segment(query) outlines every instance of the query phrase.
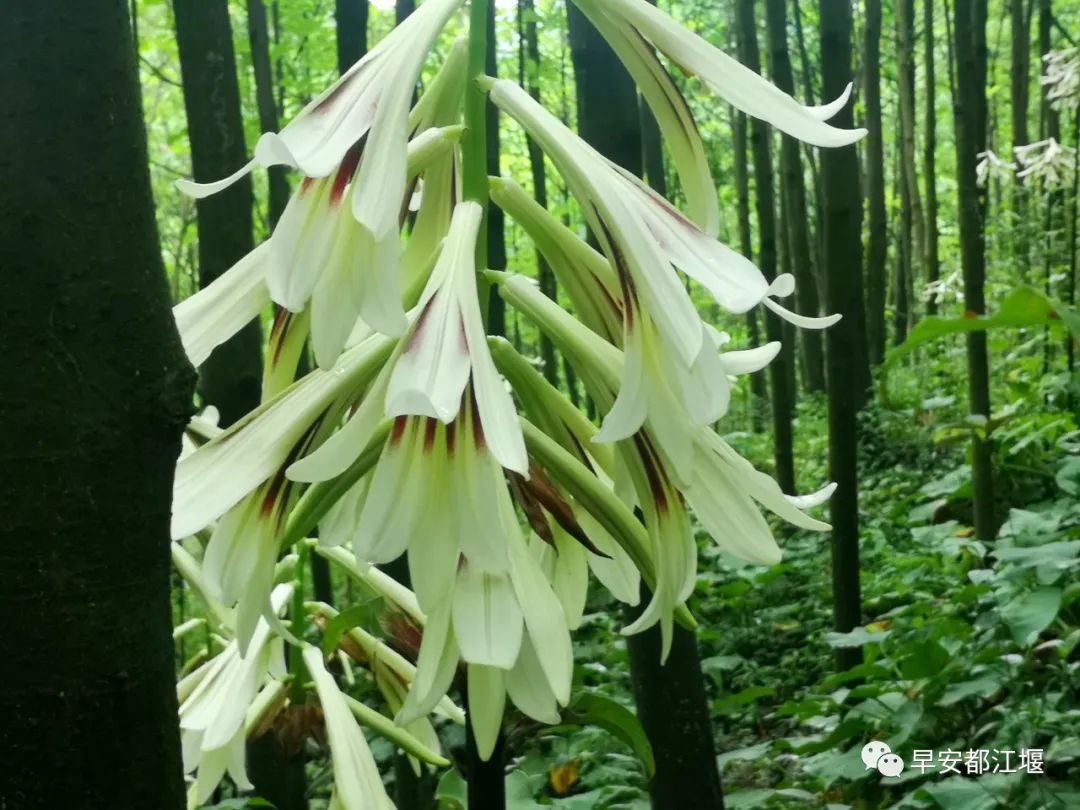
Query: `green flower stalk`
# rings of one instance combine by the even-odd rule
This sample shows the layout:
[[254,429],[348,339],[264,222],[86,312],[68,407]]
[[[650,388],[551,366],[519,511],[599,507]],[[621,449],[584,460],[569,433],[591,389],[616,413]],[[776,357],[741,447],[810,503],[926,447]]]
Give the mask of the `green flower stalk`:
[[[635,604],[643,580],[653,596],[627,634],[660,624],[666,657],[675,621],[694,625],[685,603],[697,578],[692,513],[723,549],[758,564],[774,564],[781,556],[760,508],[808,530],[828,527],[803,512],[829,498],[831,486],[803,498],[789,497],[726,444],[713,427],[728,412],[736,377],[767,366],[780,344],[732,350],[730,337],[702,319],[686,290],[684,276],[702,285],[726,314],[764,306],[800,328],[825,329],[837,319],[796,315],[777,302],[795,290],[790,274],[768,282],[750,261],[716,240],[720,211],[698,129],[661,56],[677,64],[735,107],[822,148],[851,144],[865,133],[828,125],[849,94],[821,107],[803,106],[642,0],[575,0],[626,65],[659,122],[688,202],[686,213],[599,155],[513,82],[484,77],[485,6],[471,3],[469,39],[453,43],[424,95],[409,109],[418,74],[461,0],[429,0],[279,132],[262,135],[251,163],[219,183],[180,185],[194,196],[212,195],[259,165],[297,167],[301,180],[273,235],[215,282],[174,309],[185,349],[196,364],[273,302],[278,308],[271,334],[263,404],[224,432],[200,417],[177,469],[172,536],[208,538],[197,586],[232,624],[229,660],[214,658],[184,681],[186,727],[198,742],[200,795],[228,769],[242,785],[243,717],[213,718],[201,703],[225,693],[254,706],[262,683],[279,684],[278,649],[293,644],[297,692],[311,680],[325,717],[335,774],[334,808],[391,807],[356,720],[381,730],[418,760],[441,761],[429,713],[457,711],[446,695],[461,668],[466,672],[470,723],[481,756],[491,755],[508,701],[539,722],[555,723],[571,697],[572,631],[581,621],[590,571],[622,601]],[[305,611],[293,609],[291,629],[279,619],[278,557],[301,541],[402,610],[423,634],[411,654],[390,650],[360,627],[345,638],[369,665],[396,722],[345,695],[301,630]],[[600,248],[595,250],[541,208],[509,179],[485,176],[485,108],[489,99],[527,131],[560,170]],[[490,287],[547,334],[581,378],[603,417],[598,429],[506,342],[489,334],[484,317]],[[486,205],[498,204],[524,228],[553,268],[572,305],[572,313],[544,296],[531,280],[486,270]],[[389,586],[375,566],[406,555],[415,592]],[[310,338],[319,368],[292,383],[298,357]],[[225,670],[245,673],[232,686],[213,686]],[[309,605],[326,623],[331,609]]]

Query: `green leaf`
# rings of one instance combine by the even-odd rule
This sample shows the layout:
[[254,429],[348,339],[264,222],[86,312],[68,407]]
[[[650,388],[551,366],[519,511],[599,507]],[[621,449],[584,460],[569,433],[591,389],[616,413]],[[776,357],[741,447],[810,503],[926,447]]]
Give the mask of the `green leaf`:
[[436,790],[436,799],[440,810],[465,810],[467,803],[467,789],[465,781],[456,770],[449,770],[440,778]]
[[563,714],[564,723],[580,725],[592,725],[603,729],[629,746],[643,763],[647,776],[651,779],[655,772],[655,761],[651,745],[637,716],[625,706],[598,692],[588,690],[577,694]]
[[1012,329],[1025,328],[1055,324],[1062,324],[1074,334],[1080,334],[1080,315],[1063,305],[1028,287],[1020,287],[1009,294],[1001,303],[992,315],[977,316],[968,313],[958,318],[947,318],[939,316],[926,317],[912,329],[904,343],[888,352],[881,370],[881,387],[887,401],[887,373],[899,360],[923,345],[948,335],[1006,328]]
[[772,743],[770,740],[765,742],[744,748],[723,753],[717,756],[716,760],[718,767],[723,768],[726,763],[735,761],[752,760],[759,759],[768,753]]
[[871,632],[864,627],[858,627],[846,633],[830,632],[825,635],[825,641],[832,648],[844,648],[859,647],[871,643],[879,643],[890,635],[891,631],[887,630],[876,632]]
[[328,655],[336,649],[343,635],[355,627],[362,626],[366,628],[377,628],[377,599],[369,599],[354,605],[339,613],[327,622],[323,637],[322,647],[324,652]]
[[937,701],[937,705],[944,706],[950,706],[971,697],[987,697],[997,691],[1001,685],[1001,679],[995,675],[984,675],[975,679],[953,684],[946,689],[941,698]]
[[903,659],[901,663],[901,674],[905,679],[912,680],[931,678],[938,674],[947,666],[951,659],[949,653],[938,643],[932,640],[928,640],[907,647],[910,651]]
[[940,781],[931,781],[922,786],[917,793],[925,793],[943,810],[992,810],[1003,806],[1009,792],[1010,784],[1017,780],[1008,778],[1001,774],[986,774],[977,779],[958,776]]
[[1017,597],[1002,609],[1002,615],[1017,642],[1022,646],[1029,646],[1035,641],[1039,634],[1053,622],[1060,608],[1062,597],[1062,589],[1055,587],[1046,587]]
[[1080,553],[1080,540],[1061,541],[1028,547],[999,548],[991,553],[999,562],[1008,563],[1024,568],[1053,564],[1063,568],[1074,562]]

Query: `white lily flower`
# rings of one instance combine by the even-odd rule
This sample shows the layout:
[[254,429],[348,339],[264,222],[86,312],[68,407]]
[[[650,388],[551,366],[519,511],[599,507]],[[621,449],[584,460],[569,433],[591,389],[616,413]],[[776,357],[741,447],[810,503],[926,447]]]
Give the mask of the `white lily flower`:
[[330,673],[326,670],[321,652],[316,648],[308,646],[303,651],[304,662],[313,679],[323,712],[333,765],[336,800],[344,810],[394,810],[394,805],[387,794],[365,737],[346,701]]
[[384,375],[369,393],[363,405],[340,432],[329,438],[317,451],[293,465],[287,473],[295,480],[310,481],[328,480],[343,471],[363,448],[364,438],[383,415],[377,398],[385,391],[385,416],[426,416],[448,425],[458,418],[467,386],[471,386],[470,402],[477,408],[474,426],[486,449],[503,467],[525,474],[528,464],[514,403],[491,359],[481,314],[476,284],[475,247],[482,211],[477,203],[467,202],[456,205],[448,234],[419,303],[412,315],[412,324],[387,368],[392,370],[388,377]]
[[[179,710],[185,773],[198,770],[196,791],[199,804],[207,801],[227,770],[240,789],[251,789],[245,770],[245,727],[248,714],[260,691],[270,682],[285,676],[282,639],[272,635],[270,625],[264,620],[260,620],[246,653],[242,653],[237,641],[233,640],[217,655],[188,677],[198,684],[182,698]],[[292,595],[292,585],[278,585],[271,598],[273,611],[281,611]]]
[[242,500],[291,460],[291,455],[337,400],[346,399],[373,377],[392,349],[388,338],[373,336],[360,345],[346,352],[331,372],[316,370],[252,412],[191,454],[181,460],[177,467],[173,496],[172,538],[178,540],[204,528]]
[[838,147],[852,144],[866,135],[866,129],[841,129],[825,123],[845,106],[851,94],[851,85],[833,102],[820,106],[804,106],[759,75],[687,29],[646,0],[574,0],[590,17],[599,12],[616,24],[622,23],[624,35],[635,34],[642,37],[690,76],[698,76],[710,90],[746,114],[765,121],[789,135],[812,145],[823,147]]
[[[231,176],[211,183],[177,182],[180,190],[199,199],[225,189],[258,166],[286,165],[300,170],[307,178],[327,178],[341,165],[350,149],[367,136],[359,169],[360,185],[368,188],[352,202],[357,220],[377,236],[386,222],[384,198],[401,199],[405,186],[406,138],[409,103],[420,70],[437,35],[463,0],[427,0],[325,91],[318,96],[278,133],[264,133],[257,143],[253,159]],[[373,176],[384,183],[370,182]]]
[[[381,291],[362,284],[366,275],[349,252],[356,242],[358,225],[341,205],[342,196],[352,189],[347,173],[340,172],[333,178],[325,180],[305,179],[292,197],[281,222],[270,239],[255,248],[212,283],[175,306],[173,312],[185,351],[193,365],[200,366],[215,348],[233,336],[273,301],[294,314],[303,309],[324,275],[333,280],[320,292],[319,315],[313,328],[318,334],[319,355],[325,366],[338,358],[335,347],[346,322],[351,331],[359,315],[366,313],[365,307],[400,307],[400,294],[384,291],[401,287],[396,277],[388,277]],[[408,143],[408,176],[414,176],[444,155],[453,163],[452,147],[462,133],[459,125],[425,129]],[[336,299],[329,299],[325,293],[337,282],[345,292]],[[388,325],[377,313],[367,313],[373,324]],[[417,261],[411,261],[410,281],[418,274]]]
[[[616,449],[631,479],[637,504],[641,506],[652,546],[651,557],[657,570],[653,598],[638,620],[623,631],[638,632],[660,622],[665,656],[670,644],[674,610],[691,592],[696,574],[696,550],[677,482],[701,520],[721,548],[753,562],[773,563],[780,553],[754,501],[804,529],[824,530],[829,526],[804,515],[798,507],[818,504],[832,493],[831,486],[802,501],[786,498],[772,479],[753,468],[707,427],[696,427],[683,420],[680,434],[670,435],[680,427],[679,420],[649,419],[630,441],[620,442]],[[622,354],[541,293],[529,280],[504,274],[491,274],[505,298],[546,332],[572,364],[600,409],[613,401],[623,359]],[[718,357],[733,356],[730,371],[754,371],[774,356],[777,347],[771,344],[745,353],[726,353]],[[709,336],[710,346],[724,345],[723,335]],[[678,469],[680,454],[686,454],[691,462]],[[662,377],[650,381],[653,388],[663,385]],[[719,376],[726,377],[729,368],[723,368]]]
[[1014,154],[1022,167],[1017,173],[1016,177],[1028,185],[1038,180],[1050,189],[1063,189],[1071,186],[1076,165],[1075,148],[1063,145],[1053,138],[1048,138],[1031,144],[1015,147]]
[[419,305],[419,312],[389,381],[386,402],[387,416],[416,415],[435,417],[445,424],[456,418],[466,385],[471,382],[483,435],[491,451],[504,467],[523,474],[527,471],[527,460],[513,401],[496,370],[488,348],[476,283],[475,247],[483,209],[476,202],[462,202],[455,207],[448,235]]
[[1080,101],[1080,49],[1073,47],[1047,53],[1043,57],[1046,72],[1040,78],[1040,84],[1046,88],[1047,98],[1053,108],[1062,112],[1075,110]]
[[1016,164],[1002,159],[990,149],[977,154],[976,175],[976,181],[979,188],[984,188],[991,179],[1009,183],[1013,178],[1018,168]]
[[[597,153],[511,81],[485,79],[492,101],[517,120],[541,144],[568,182],[615,271],[622,288],[623,342],[627,357],[617,403],[607,417],[598,440],[610,441],[629,436],[641,426],[647,412],[662,420],[673,403],[682,407],[658,430],[666,430],[665,449],[681,434],[682,451],[676,453],[676,462],[685,476],[691,444],[679,424],[686,418],[695,425],[710,424],[727,410],[727,386],[706,329],[674,269],[678,268],[707,288],[719,305],[737,314],[761,302],[784,318],[804,328],[825,328],[839,318],[811,318],[794,315],[767,296],[789,296],[795,287],[792,276],[781,275],[770,285],[751,262],[708,236],[659,195]],[[659,368],[673,382],[674,395],[650,407],[647,398],[663,395],[653,390]]]

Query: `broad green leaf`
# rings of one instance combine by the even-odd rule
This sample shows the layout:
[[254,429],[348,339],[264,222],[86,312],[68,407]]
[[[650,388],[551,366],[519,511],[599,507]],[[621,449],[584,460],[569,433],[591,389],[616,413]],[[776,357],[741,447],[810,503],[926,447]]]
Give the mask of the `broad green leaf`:
[[744,748],[723,753],[717,756],[716,760],[719,767],[723,768],[726,763],[735,761],[752,760],[756,760],[767,754],[772,744],[771,740]]
[[910,646],[908,654],[904,657],[901,663],[901,673],[905,679],[914,680],[935,677],[950,661],[950,655],[940,644],[932,640],[928,640]]
[[825,635],[825,641],[830,647],[839,648],[859,647],[871,643],[879,643],[890,635],[892,631],[886,630],[875,632],[871,632],[864,627],[858,627],[846,633],[830,632]]
[[327,622],[324,632],[322,646],[324,653],[329,654],[335,650],[343,635],[355,627],[362,626],[366,629],[373,628],[378,628],[377,613],[377,599],[369,599],[348,608],[336,615]]
[[946,689],[941,698],[937,701],[937,705],[944,706],[949,706],[971,697],[987,697],[997,691],[1001,685],[1001,679],[997,675],[987,674],[974,679],[952,684]]
[[655,772],[655,761],[651,745],[637,716],[625,706],[598,692],[592,691],[584,691],[575,696],[563,714],[563,723],[581,725],[592,725],[602,728],[628,745],[643,763],[648,777],[651,779]]
[[714,703],[714,711],[719,714],[727,714],[741,707],[755,702],[761,698],[775,694],[775,688],[763,686],[752,686],[733,694],[724,697]]
[[1009,294],[1000,304],[993,314],[980,316],[969,313],[957,318],[930,316],[923,319],[913,328],[905,341],[899,346],[889,351],[881,370],[881,386],[887,400],[887,373],[901,359],[921,346],[948,335],[1006,328],[1013,329],[1062,324],[1074,334],[1080,334],[1080,316],[1076,312],[1029,287],[1020,287]]
[[1030,646],[1042,631],[1049,627],[1057,615],[1062,599],[1062,590],[1056,587],[1047,587],[1016,597],[1002,609],[1002,615],[1017,642],[1022,646]]
[[439,805],[439,810],[465,810],[467,803],[467,789],[465,781],[457,770],[449,770],[443,774],[438,783],[436,790],[436,799]]

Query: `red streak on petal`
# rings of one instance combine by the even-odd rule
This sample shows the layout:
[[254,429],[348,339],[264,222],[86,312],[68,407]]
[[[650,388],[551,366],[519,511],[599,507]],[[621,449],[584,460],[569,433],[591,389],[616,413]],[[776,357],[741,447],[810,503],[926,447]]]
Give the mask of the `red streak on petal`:
[[485,451],[487,446],[475,396],[471,391],[468,394],[472,415],[472,427],[475,447],[481,451]]
[[426,323],[434,303],[435,297],[433,294],[432,298],[427,301],[418,317],[412,333],[409,338],[403,353],[408,354],[415,350],[416,347],[422,338],[422,333],[426,327]]
[[362,138],[347,151],[335,174],[330,194],[330,205],[335,208],[340,202],[346,186],[357,168],[363,149],[364,139]]
[[427,416],[425,423],[425,428],[423,446],[423,453],[430,453],[434,444],[437,430],[438,420]]
[[397,416],[394,421],[389,439],[390,446],[395,447],[400,443],[406,429],[408,416]]
[[285,343],[285,333],[291,323],[294,316],[290,311],[282,307],[277,307],[275,313],[271,334],[271,343],[273,347],[273,352],[271,358],[271,364],[276,366],[280,359]]
[[661,516],[669,511],[669,507],[666,488],[662,479],[662,473],[655,452],[646,436],[640,431],[633,436],[635,444],[638,448],[640,457],[647,476],[651,493],[658,512]]
[[446,444],[448,455],[449,457],[453,457],[456,445],[457,421],[446,424]]

